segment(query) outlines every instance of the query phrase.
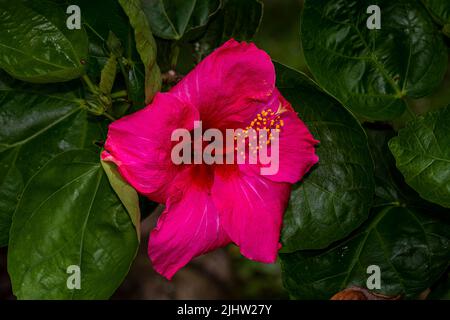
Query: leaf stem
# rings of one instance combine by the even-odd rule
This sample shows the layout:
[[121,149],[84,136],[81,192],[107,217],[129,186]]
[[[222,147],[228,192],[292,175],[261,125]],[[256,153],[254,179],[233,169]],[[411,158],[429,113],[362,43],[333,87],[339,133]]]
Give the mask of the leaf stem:
[[128,92],[125,90],[122,90],[115,92],[110,95],[112,99],[127,97],[128,96]]
[[170,56],[170,68],[172,69],[176,69],[178,61],[179,54],[180,52],[180,48],[178,44],[176,43],[175,42],[172,46]]
[[82,78],[88,87],[91,92],[91,93],[96,94],[98,93],[98,91],[96,87],[92,82],[89,77],[85,74],[82,77]]
[[104,112],[103,115],[107,118],[112,121],[116,121],[116,120],[113,116],[106,112]]

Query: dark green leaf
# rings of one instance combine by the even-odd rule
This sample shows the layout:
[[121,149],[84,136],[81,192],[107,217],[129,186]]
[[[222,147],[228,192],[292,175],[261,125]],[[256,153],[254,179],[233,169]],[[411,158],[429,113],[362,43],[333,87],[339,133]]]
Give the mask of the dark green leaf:
[[404,295],[408,298],[413,298],[432,285],[447,268],[450,260],[450,225],[448,221],[444,221],[433,218],[431,214],[422,214],[404,207],[389,207],[382,210],[348,239],[333,245],[325,250],[315,251],[300,251],[288,254],[281,254],[284,284],[293,298],[304,299],[328,299],[336,293],[350,286],[366,287],[366,282],[368,278],[367,267],[371,265],[376,265],[380,267],[381,277],[381,289],[374,292],[391,296]]
[[411,119],[412,112],[416,115],[422,115],[430,111],[432,111],[448,106],[450,103],[450,63],[443,80],[439,86],[433,93],[424,97],[417,99],[407,99],[407,103],[409,108],[411,112],[406,112],[400,117],[391,122],[392,125],[396,131],[406,126],[406,125]]
[[446,35],[450,37],[450,2],[445,0],[422,0],[422,1],[433,17],[439,24],[443,26],[443,30]]
[[142,0],[142,7],[146,15],[151,28],[154,34],[161,38],[172,40],[178,40],[188,33],[204,27],[208,22],[211,16],[215,14],[219,9],[221,5],[221,0]]
[[224,0],[224,7],[220,17],[215,22],[215,26],[219,28],[222,34],[222,41],[226,40],[230,38],[234,38],[239,41],[244,40],[249,40],[253,38],[257,31],[261,22],[263,14],[263,2],[256,0]]
[[[8,267],[14,294],[20,299],[108,299],[123,280],[137,251],[138,243],[135,229],[128,214],[111,187],[99,161],[98,155],[89,151],[77,150],[61,154],[48,163],[31,179],[26,188],[14,215],[8,254]],[[68,289],[67,282],[69,275],[66,270],[72,265],[79,266],[81,277],[81,289]]]
[[[76,0],[75,3],[80,6],[83,13],[83,22],[86,27],[89,36],[90,46],[90,57],[88,65],[88,72],[93,78],[99,76],[101,72],[105,67],[111,54],[117,55],[118,59],[119,68],[124,78],[126,87],[128,94],[127,100],[131,102],[132,107],[131,110],[136,111],[145,105],[145,74],[144,67],[137,52],[135,43],[133,30],[129,23],[129,19],[125,13],[117,0],[105,0],[93,2],[90,0]],[[120,110],[112,112],[119,117],[124,115]],[[120,109],[127,111],[129,108],[122,103]],[[98,12],[103,12],[99,16]]]
[[294,186],[291,196],[290,204],[284,218],[284,227],[282,233],[283,252],[290,252],[302,249],[317,249],[326,247],[331,243],[346,236],[363,222],[367,218],[374,191],[373,172],[373,166],[368,147],[366,135],[356,119],[335,100],[323,92],[304,75],[276,63],[277,75],[277,85],[285,97],[293,106],[314,136],[321,143],[315,148],[319,157],[319,162],[304,179]]
[[108,59],[109,55],[104,47],[104,43],[100,40],[90,37],[89,42],[89,57],[88,61],[86,65],[86,73],[90,78],[95,79],[100,75],[101,71],[106,63]]
[[88,32],[97,37],[104,42],[106,42],[109,36],[110,32],[113,32],[127,49],[132,43],[132,29],[129,24],[128,19],[117,0],[103,0],[99,1],[83,0],[60,0],[68,4],[75,4],[80,7],[82,14],[82,21]]
[[122,73],[125,79],[126,87],[127,85],[128,98],[133,104],[133,110],[135,111],[145,106],[145,72],[142,64],[137,64],[132,62],[125,64],[123,62],[119,61]]
[[450,106],[437,111],[428,113],[426,115],[408,123],[406,127],[399,131],[398,137],[393,138],[389,143],[389,147],[395,157],[397,166],[404,176],[407,183],[425,199],[438,204],[444,207],[450,208]]
[[447,272],[440,280],[440,281],[431,288],[431,291],[427,298],[429,300],[450,300],[450,273]]
[[84,72],[84,62],[87,58],[88,48],[87,38],[84,30],[69,30],[66,25],[66,20],[68,16],[62,8],[49,1],[40,1],[22,0],[16,1],[0,0],[0,67],[16,78],[26,81],[38,83],[44,83],[65,81],[80,77]]
[[422,199],[416,191],[406,184],[404,177],[395,165],[395,159],[389,149],[388,144],[389,140],[396,135],[394,130],[383,126],[381,129],[379,124],[370,125],[366,124],[366,130],[369,140],[369,145],[375,168],[374,176],[375,180],[375,195],[374,206],[377,207],[392,205],[413,207],[417,209],[435,212],[446,212],[446,209]]
[[113,163],[105,161],[101,161],[102,166],[105,172],[112,187],[116,193],[123,204],[127,211],[130,216],[132,222],[136,229],[138,240],[140,237],[140,222],[141,214],[140,216],[139,198],[138,194],[135,189],[126,182],[123,178],[118,171],[116,167]]
[[211,20],[204,35],[199,40],[196,45],[198,60],[200,60],[214,49],[230,38],[240,41],[251,40],[255,35],[261,22],[263,14],[263,3],[258,0],[223,0],[223,9],[216,15]]
[[405,110],[405,97],[419,98],[431,93],[440,83],[446,70],[447,62],[447,52],[443,39],[423,6],[416,1],[404,0],[393,1],[387,0],[376,1],[381,10],[381,30],[369,30],[366,25],[369,15],[365,11],[373,2],[369,0],[306,0],[302,21],[302,41],[305,57],[313,75],[322,86],[353,111],[367,118],[385,120],[400,116]]
[[403,183],[401,186],[397,183],[401,175],[395,167],[395,160],[389,150],[388,145],[389,139],[396,135],[393,129],[370,129],[366,130],[369,140],[369,145],[374,164],[375,193],[375,206],[398,205],[410,197],[406,193]]
[[145,102],[148,103],[152,100],[154,95],[161,89],[161,77],[160,70],[156,62],[157,52],[156,44],[145,16],[142,10],[140,0],[118,0],[130,20],[130,23],[134,30],[136,45],[137,50],[145,67]]
[[[71,4],[75,4],[79,6],[82,13],[82,22],[86,30],[89,37],[89,59],[87,65],[87,71],[91,77],[97,78],[108,59],[113,48],[108,45],[108,41],[112,32],[118,38],[114,40],[119,41],[123,48],[123,54],[128,60],[138,61],[139,57],[135,49],[135,44],[133,36],[133,31],[129,23],[128,18],[117,0],[103,0],[99,1],[83,0],[59,0],[67,5]],[[112,52],[119,56],[116,52]]]
[[7,244],[12,214],[14,210],[24,185],[39,168],[56,155],[66,150],[82,148],[97,148],[93,145],[93,141],[103,139],[104,134],[101,122],[89,117],[82,101],[71,91],[64,93],[57,93],[39,88],[28,87],[28,88],[17,87],[13,89],[0,82],[0,201],[0,247]]

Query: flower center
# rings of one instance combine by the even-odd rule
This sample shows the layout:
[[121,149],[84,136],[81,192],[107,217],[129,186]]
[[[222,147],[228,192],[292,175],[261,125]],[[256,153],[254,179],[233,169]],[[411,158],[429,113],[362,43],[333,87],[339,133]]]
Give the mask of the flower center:
[[280,128],[284,126],[284,122],[279,115],[282,113],[278,112],[271,111],[273,110],[269,108],[269,109],[261,111],[261,113],[258,113],[255,118],[251,121],[250,125],[245,128],[244,132],[247,132],[251,128],[257,131],[265,130],[266,132],[270,134],[269,137],[273,136],[270,132],[271,129],[275,129],[278,133],[280,130]]
[[[284,122],[281,118],[281,114],[283,111],[282,107],[275,112],[270,108],[261,111],[261,113],[258,113],[255,118],[251,121],[249,126],[248,126],[243,130],[243,134],[246,139],[248,136],[248,130],[252,129],[259,133],[264,130],[268,136],[267,142],[265,143],[269,144],[274,137],[271,131],[273,128],[276,132],[280,132],[280,129],[284,126]],[[263,138],[261,134],[259,134],[259,138]],[[240,136],[240,133],[237,133],[237,136]],[[237,137],[234,138],[237,140]]]

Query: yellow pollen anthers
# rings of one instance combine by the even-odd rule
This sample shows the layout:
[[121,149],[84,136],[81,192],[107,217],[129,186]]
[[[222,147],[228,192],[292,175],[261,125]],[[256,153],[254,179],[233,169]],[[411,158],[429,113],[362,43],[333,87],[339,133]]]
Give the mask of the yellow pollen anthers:
[[[249,135],[248,133],[249,129],[253,129],[257,132],[267,131],[268,137],[266,144],[269,145],[274,138],[272,135],[271,130],[273,129],[279,132],[284,125],[284,121],[281,118],[281,114],[285,111],[280,103],[280,106],[276,112],[269,108],[262,111],[256,115],[256,116],[250,123],[243,131],[243,135],[246,139]],[[259,146],[254,146],[249,142],[249,149],[255,153],[259,148]],[[258,134],[260,140],[263,136],[262,134]],[[241,136],[238,132],[236,136]],[[237,138],[235,135],[235,141]]]

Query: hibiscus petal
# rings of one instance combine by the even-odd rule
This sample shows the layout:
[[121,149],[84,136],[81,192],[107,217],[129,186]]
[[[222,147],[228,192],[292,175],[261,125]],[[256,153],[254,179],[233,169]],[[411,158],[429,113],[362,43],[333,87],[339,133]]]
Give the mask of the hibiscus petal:
[[131,115],[122,118],[112,123],[109,127],[108,136],[102,158],[114,162],[122,175],[133,187],[153,200],[159,202],[165,202],[168,197],[168,181],[172,180],[180,169],[171,161],[171,136],[174,129],[185,128],[189,130],[193,129],[194,120],[198,119],[198,111],[168,94],[157,94],[151,104],[145,108]]
[[275,72],[273,64],[268,54],[257,48],[254,44],[229,40],[207,57],[179,83],[170,91],[180,99],[195,106],[199,109],[201,118],[206,128],[216,128],[220,129],[227,128],[245,127],[251,120],[257,112],[270,98],[275,86]]
[[278,156],[272,147],[269,154],[272,162],[276,162],[276,164],[259,165],[253,165],[245,164],[240,166],[241,170],[249,173],[262,174],[261,168],[273,166],[275,171],[263,174],[268,179],[278,182],[287,182],[293,184],[297,182],[319,161],[319,157],[315,154],[315,147],[319,142],[312,135],[304,123],[299,118],[297,114],[293,110],[292,106],[280,94],[277,89],[274,95],[275,99],[273,105],[277,104],[277,107],[272,107],[275,111],[280,104],[283,111],[280,116],[284,123],[279,134],[279,145]]
[[242,254],[248,258],[260,262],[271,263],[275,262],[278,250],[280,248],[279,239],[283,214],[287,205],[290,193],[290,184],[274,182],[261,176],[253,175],[247,175],[236,170],[234,173],[225,175],[216,174],[212,190],[212,196],[216,206],[219,211],[223,227],[232,241],[238,245]]
[[210,196],[205,190],[193,187],[188,189],[184,192],[169,198],[166,210],[162,214],[158,221],[157,226],[151,233],[148,246],[148,253],[151,260],[156,271],[170,280],[177,271],[188,263],[193,258],[228,244],[230,241],[220,224],[220,219],[216,208]]
[[295,112],[288,111],[282,114],[281,118],[284,122],[284,125],[280,133],[279,140],[279,152],[278,157],[279,161],[278,172],[272,175],[266,175],[267,178],[273,181],[282,182],[296,183],[319,161],[319,157],[315,154],[315,146],[319,141],[315,140],[304,123],[300,120]]

